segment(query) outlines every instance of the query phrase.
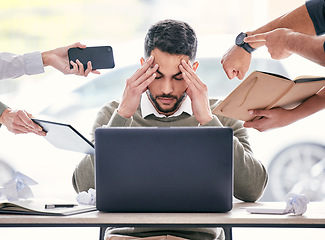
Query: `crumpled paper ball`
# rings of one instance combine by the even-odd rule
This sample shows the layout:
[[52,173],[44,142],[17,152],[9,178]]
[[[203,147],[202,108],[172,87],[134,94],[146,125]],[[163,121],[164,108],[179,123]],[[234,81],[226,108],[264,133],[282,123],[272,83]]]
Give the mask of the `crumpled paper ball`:
[[78,203],[88,205],[96,205],[96,190],[92,188],[91,188],[87,191],[89,192],[84,191],[80,192],[77,196],[76,199]]
[[309,202],[308,198],[303,195],[302,195],[295,193],[288,193],[286,197],[286,204],[287,202],[286,210],[288,213],[292,213],[295,215],[301,215],[306,212],[307,208],[307,205]]
[[21,199],[26,199],[34,197],[34,196],[30,187],[28,187],[34,185],[38,184],[36,181],[18,171],[14,173],[14,177],[6,183],[4,184],[2,188],[0,188],[0,197],[5,198],[10,201],[15,201]]

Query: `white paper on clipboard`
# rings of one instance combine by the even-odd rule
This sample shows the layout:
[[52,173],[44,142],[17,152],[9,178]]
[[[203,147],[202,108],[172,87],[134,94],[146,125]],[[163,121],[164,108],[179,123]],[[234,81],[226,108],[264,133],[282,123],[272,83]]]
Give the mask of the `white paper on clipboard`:
[[94,155],[94,145],[75,129],[71,125],[53,122],[43,120],[35,119],[31,119],[36,123],[42,127],[47,134],[44,138],[50,142],[53,145],[58,148],[72,151],[84,153]]

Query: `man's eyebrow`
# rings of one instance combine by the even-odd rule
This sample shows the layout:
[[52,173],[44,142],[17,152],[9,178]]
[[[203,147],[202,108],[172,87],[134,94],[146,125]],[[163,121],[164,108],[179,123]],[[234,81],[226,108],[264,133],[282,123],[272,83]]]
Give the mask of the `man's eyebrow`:
[[180,71],[178,73],[173,75],[172,77],[175,77],[183,73]]
[[[183,73],[181,71],[177,73],[172,76],[173,77],[175,77]],[[157,68],[156,72],[161,75],[163,75],[165,74],[161,73]]]
[[163,75],[157,68],[156,72],[161,75]]

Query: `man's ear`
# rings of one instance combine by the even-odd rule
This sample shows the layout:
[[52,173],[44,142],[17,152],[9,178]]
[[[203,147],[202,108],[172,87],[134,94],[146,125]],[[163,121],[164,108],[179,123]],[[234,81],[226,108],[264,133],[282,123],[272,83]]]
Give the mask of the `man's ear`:
[[196,71],[199,65],[199,62],[197,61],[193,63],[192,68],[195,72]]
[[140,59],[140,63],[142,67],[145,63],[145,60],[142,56]]

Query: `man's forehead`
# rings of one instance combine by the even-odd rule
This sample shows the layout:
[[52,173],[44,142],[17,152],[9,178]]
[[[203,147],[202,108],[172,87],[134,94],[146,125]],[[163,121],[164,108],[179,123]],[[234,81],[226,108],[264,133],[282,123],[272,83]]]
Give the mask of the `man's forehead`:
[[151,56],[152,54],[155,58],[155,60],[160,59],[175,59],[175,61],[179,61],[183,59],[187,61],[189,60],[189,56],[181,54],[171,54],[167,52],[161,51],[160,49],[156,48],[151,51]]
[[189,60],[189,56],[178,54],[170,54],[166,52],[164,52],[156,48],[151,52],[152,57],[153,55],[154,57],[154,61],[153,65],[156,64],[160,65],[159,66],[160,71],[161,70],[163,69],[170,70],[171,68],[178,69],[178,67],[181,63],[182,60],[185,60],[187,63]]

